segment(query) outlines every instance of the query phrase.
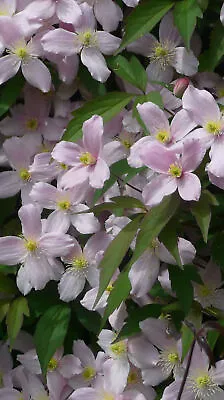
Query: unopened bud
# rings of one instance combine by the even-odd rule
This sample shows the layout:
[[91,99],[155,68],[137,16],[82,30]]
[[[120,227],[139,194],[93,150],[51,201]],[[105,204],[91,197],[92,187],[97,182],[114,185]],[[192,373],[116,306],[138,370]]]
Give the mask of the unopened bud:
[[180,98],[182,97],[190,82],[189,78],[185,77],[177,79],[174,83],[174,87],[173,91],[174,95]]

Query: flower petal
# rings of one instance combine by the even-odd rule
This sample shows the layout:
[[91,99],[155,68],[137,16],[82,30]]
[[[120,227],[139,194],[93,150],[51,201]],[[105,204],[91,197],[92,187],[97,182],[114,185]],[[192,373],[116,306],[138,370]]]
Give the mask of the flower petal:
[[201,184],[200,179],[194,174],[189,172],[185,172],[182,177],[177,180],[178,191],[182,199],[188,201],[195,200],[193,201],[198,201],[200,197],[201,193]]
[[16,171],[4,171],[0,173],[0,198],[5,198],[13,196],[20,191],[21,187],[23,184]]
[[38,208],[32,204],[28,204],[21,207],[18,213],[19,217],[21,221],[23,234],[27,240],[35,240],[39,238],[41,234],[42,229],[41,220],[41,216],[40,212]]
[[81,50],[81,44],[78,39],[78,37],[75,33],[67,31],[67,30],[59,28],[50,31],[44,35],[41,41],[42,44],[45,51],[48,52],[57,54],[61,54],[63,56],[70,56],[77,53]]
[[83,48],[82,52],[81,53],[81,60],[83,64],[87,67],[92,77],[98,81],[102,83],[106,82],[111,72],[107,67],[106,61],[100,51],[96,48]]
[[96,158],[97,158],[100,152],[102,145],[102,139],[104,130],[103,127],[103,118],[97,115],[95,115],[83,123],[83,143],[86,150],[92,155]]
[[60,295],[60,299],[66,302],[72,301],[73,300],[81,293],[84,288],[85,284],[85,278],[84,274],[81,273],[70,268],[68,268],[62,276],[59,283],[58,288],[59,293]]
[[[99,49],[103,54],[108,55],[112,55],[118,48],[121,42],[121,39],[107,32],[101,31],[97,31],[97,37]],[[107,1],[107,6],[108,8],[108,3],[112,2],[111,0]],[[102,0],[101,0],[100,4],[102,4]]]
[[4,237],[0,237],[0,263],[4,265],[15,265],[19,263],[23,262],[27,252],[24,245],[24,241],[23,239],[12,236],[8,236]]
[[175,178],[169,176],[165,176],[159,175],[161,176],[156,177],[148,184],[145,187],[142,194],[143,198],[145,204],[149,206],[154,206],[158,204],[162,201],[163,197],[173,193],[177,188],[177,183]]
[[29,84],[39,89],[43,92],[49,92],[51,87],[51,75],[49,70],[43,62],[37,58],[29,58],[28,61],[22,63],[22,72],[25,78]]
[[21,63],[21,61],[17,56],[13,55],[9,54],[11,55],[7,55],[0,58],[0,84],[4,83],[5,82],[11,78],[16,75],[20,67]]
[[108,32],[116,30],[120,21],[123,19],[123,14],[121,9],[114,1],[110,0],[103,0],[95,2],[94,7],[94,11],[96,18],[100,24],[101,24],[104,31],[108,31]]

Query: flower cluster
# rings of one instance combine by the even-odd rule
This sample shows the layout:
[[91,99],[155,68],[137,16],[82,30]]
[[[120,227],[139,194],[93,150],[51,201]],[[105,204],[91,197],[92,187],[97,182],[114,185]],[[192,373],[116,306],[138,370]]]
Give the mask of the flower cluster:
[[[138,32],[130,34],[128,22],[142,10],[142,22],[148,3],[137,0],[0,0],[0,131],[1,137],[0,160],[0,204],[14,208],[4,217],[0,240],[0,317],[3,322],[0,337],[0,400],[152,400],[156,399],[217,400],[224,398],[223,349],[213,360],[212,353],[222,329],[224,291],[222,269],[224,264],[219,247],[215,248],[217,232],[221,229],[224,181],[224,80],[218,73],[203,71],[203,61],[209,49],[204,51],[202,40],[195,30],[187,42],[177,21],[178,8],[184,1],[156,12],[163,16],[154,35],[138,25]],[[39,354],[39,337],[29,325],[40,323],[50,306],[67,307],[72,316],[68,331],[74,332],[68,345],[58,346],[58,337],[52,339],[55,354],[47,361],[46,381],[43,373],[43,355]],[[49,288],[45,307],[30,316],[31,321],[22,327],[28,332],[21,331],[24,314],[29,322],[29,312],[15,311],[15,302],[22,298],[32,312],[33,296],[45,296]],[[79,314],[80,310],[106,326],[91,327]],[[224,5],[218,9],[218,29],[223,33]],[[76,332],[76,319],[88,332]],[[211,217],[211,206],[218,208],[215,222]],[[11,321],[22,318],[11,333]],[[191,347],[186,344],[186,330],[192,341]],[[209,330],[217,328],[219,332],[215,338]],[[202,11],[197,3],[196,11],[198,17]],[[56,288],[52,299],[49,287]],[[123,50],[125,55],[114,55]]]

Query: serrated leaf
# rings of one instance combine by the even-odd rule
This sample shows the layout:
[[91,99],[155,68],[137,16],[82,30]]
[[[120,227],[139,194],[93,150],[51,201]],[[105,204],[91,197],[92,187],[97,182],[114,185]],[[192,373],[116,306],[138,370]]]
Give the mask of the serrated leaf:
[[118,235],[115,237],[106,250],[103,258],[100,263],[98,267],[100,271],[100,283],[98,292],[95,304],[97,303],[106,289],[113,275],[117,269],[120,265],[124,257],[128,250],[131,243],[134,238],[137,231],[139,227],[140,222],[142,218],[142,215],[138,215],[120,231]]
[[134,86],[138,88],[144,92],[148,81],[148,77],[146,72],[144,68],[138,59],[134,56],[132,56],[129,61],[124,57],[120,55],[119,55],[115,57],[111,57],[108,62],[108,63],[110,67],[114,72],[114,73]]
[[155,207],[150,210],[146,215],[142,221],[140,228],[137,238],[136,245],[133,255],[130,261],[126,267],[121,273],[118,277],[115,283],[112,291],[109,296],[107,306],[105,310],[101,326],[102,327],[105,323],[107,319],[112,313],[128,296],[131,289],[131,285],[128,276],[128,274],[134,262],[138,260],[138,259],[149,246],[153,239],[159,235],[161,231],[175,213],[179,205],[179,199],[175,196],[169,196],[164,199],[162,203]]
[[169,0],[143,0],[128,16],[125,21],[125,33],[120,47],[117,52],[117,53],[124,49],[127,45],[144,35],[146,33],[150,32],[154,27],[161,19],[171,8],[174,4],[174,2]]
[[217,22],[213,31],[212,32],[210,42],[209,49],[204,52],[199,58],[200,63],[199,66],[199,71],[213,71],[217,65],[218,65],[222,58],[224,54],[224,26],[220,23],[222,22]]
[[201,197],[198,202],[196,202],[192,205],[191,210],[192,213],[195,218],[200,229],[205,243],[207,243],[208,237],[208,233],[211,220],[211,212],[210,205],[211,199],[204,193],[202,193]]
[[11,348],[18,334],[19,333],[23,323],[24,315],[28,317],[29,315],[29,310],[27,301],[25,297],[20,297],[16,299],[10,304],[9,312],[8,310],[6,321],[8,335],[10,342],[10,343]]
[[36,328],[34,338],[36,348],[43,375],[46,375],[48,364],[57,349],[62,346],[68,329],[71,313],[71,311],[68,305],[62,304],[64,305],[56,305],[48,309],[42,316],[38,322]]
[[111,119],[123,109],[132,99],[134,95],[128,93],[116,92],[110,92],[103,96],[95,97],[94,99],[87,102],[81,107],[73,112],[74,117],[69,123],[63,139],[74,142],[82,137],[82,127],[84,122],[88,119],[94,115],[98,115],[102,117],[105,123]]
[[186,47],[189,51],[190,49],[190,41],[196,25],[197,20],[198,16],[201,19],[203,15],[201,9],[198,4],[196,0],[183,0],[176,3],[174,10],[174,22],[177,27],[179,32],[183,39]]
[[0,117],[6,113],[9,109],[16,101],[19,96],[24,85],[25,81],[22,75],[18,74],[3,85],[0,89]]

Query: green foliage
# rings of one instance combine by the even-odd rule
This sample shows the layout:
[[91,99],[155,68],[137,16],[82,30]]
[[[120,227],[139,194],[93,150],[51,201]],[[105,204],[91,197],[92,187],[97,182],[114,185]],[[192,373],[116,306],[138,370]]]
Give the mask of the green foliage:
[[177,235],[178,221],[175,219],[171,219],[165,227],[160,234],[159,238],[175,259],[177,263],[181,268],[182,264],[180,257],[178,246],[178,233]]
[[191,211],[196,220],[199,227],[203,236],[204,242],[207,243],[208,237],[209,228],[211,220],[211,205],[217,205],[216,199],[212,196],[210,192],[206,191],[202,192],[199,202],[194,202],[194,203],[191,208]]
[[187,325],[183,324],[182,327],[181,331],[182,335],[181,340],[182,338],[182,360],[184,360],[187,354],[190,349],[191,346],[194,339],[194,335],[190,328]]
[[221,60],[224,54],[224,26],[220,23],[222,22],[217,22],[219,23],[216,23],[211,35],[209,48],[203,53],[202,54],[199,59],[200,63],[199,67],[199,71],[213,71]]
[[201,9],[198,4],[197,0],[183,0],[178,2],[177,2],[174,9],[174,21],[179,31],[179,32],[183,39],[186,47],[189,51],[190,49],[190,41],[196,25],[197,19],[197,17],[202,18],[203,16]]
[[27,301],[25,297],[20,297],[16,299],[10,304],[6,319],[7,329],[8,335],[10,342],[10,346],[12,347],[15,340],[23,324],[24,315],[28,317],[30,315]]
[[146,87],[148,79],[147,74],[144,68],[138,59],[134,56],[131,57],[129,61],[124,57],[120,55],[118,55],[118,56],[110,58],[109,63],[110,68],[114,71],[114,73],[131,84],[144,92],[145,92]]
[[4,84],[0,89],[0,117],[3,116],[16,101],[20,94],[25,82],[23,76],[19,74],[17,74],[17,75]]
[[224,237],[224,232],[219,232],[221,233],[218,233],[214,236],[212,246],[212,257],[215,262],[224,270],[224,253],[223,249]]
[[122,50],[128,45],[145,34],[151,31],[154,27],[161,19],[173,6],[174,2],[169,0],[143,0],[131,13],[125,20],[125,34],[122,42],[120,47],[117,52],[117,53]]
[[46,375],[48,367],[49,362],[58,348],[63,345],[64,340],[68,329],[70,319],[71,311],[68,305],[63,304],[50,307],[41,317],[37,324],[34,337],[37,353],[40,363],[43,375]]
[[102,96],[96,97],[94,99],[87,102],[81,107],[73,112],[74,117],[69,123],[65,134],[63,139],[74,142],[82,137],[82,127],[84,122],[88,119],[94,115],[98,115],[103,117],[104,122],[106,122],[113,118],[116,115],[132,100],[133,96],[132,94],[119,92],[111,92]]

